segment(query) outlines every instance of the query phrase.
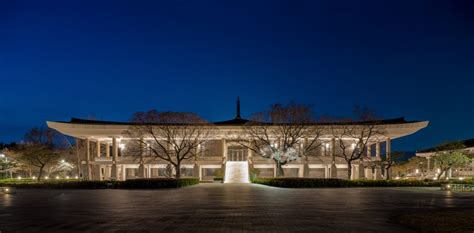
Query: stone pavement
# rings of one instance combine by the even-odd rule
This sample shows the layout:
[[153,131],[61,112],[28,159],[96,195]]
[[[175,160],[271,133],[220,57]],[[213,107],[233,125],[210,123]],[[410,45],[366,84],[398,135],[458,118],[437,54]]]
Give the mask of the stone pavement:
[[473,193],[450,193],[431,188],[361,188],[339,189],[284,189],[251,184],[201,184],[196,186],[179,189],[157,190],[19,190],[15,195],[0,195],[0,233],[15,232],[360,232],[411,232],[398,225],[390,222],[391,217],[408,212],[456,208],[473,209]]

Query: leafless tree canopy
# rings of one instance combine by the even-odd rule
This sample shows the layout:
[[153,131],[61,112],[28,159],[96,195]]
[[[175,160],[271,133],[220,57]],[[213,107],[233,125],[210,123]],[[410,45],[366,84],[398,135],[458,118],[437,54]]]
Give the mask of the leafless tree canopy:
[[17,156],[18,161],[25,164],[25,165],[33,167],[39,170],[38,179],[39,180],[42,178],[43,172],[46,167],[55,164],[59,161],[60,157],[60,149],[56,146],[55,142],[55,138],[59,137],[57,131],[47,128],[32,128],[25,136],[25,143],[18,145],[15,152]]
[[322,130],[322,126],[318,125],[313,114],[309,106],[295,103],[291,103],[287,105],[277,104],[272,105],[268,111],[257,113],[251,117],[251,121],[243,126],[244,134],[239,139],[240,144],[249,148],[261,156],[272,159],[276,162],[278,170],[277,175],[282,176],[283,172],[281,166],[306,155],[317,148],[321,145],[319,140]]
[[[369,144],[375,139],[382,136],[385,132],[378,126],[380,125],[378,119],[373,111],[366,107],[362,107],[356,106],[354,110],[355,120],[349,120],[349,118],[345,118],[344,121],[334,121],[337,122],[343,122],[346,124],[335,124],[331,125],[332,136],[335,140],[337,145],[341,148],[341,152],[335,156],[342,157],[348,165],[348,178],[350,179],[352,171],[352,161],[363,159],[364,152]],[[359,121],[361,123],[354,124]]]
[[194,113],[182,112],[159,112],[155,110],[145,112],[138,112],[134,114],[131,120],[135,125],[131,126],[128,133],[131,135],[131,138],[138,138],[135,142],[141,157],[144,150],[150,151],[150,155],[168,162],[174,166],[175,170],[175,177],[180,179],[180,166],[183,160],[190,159],[198,155],[199,151],[209,138],[212,132],[212,126],[206,121]]

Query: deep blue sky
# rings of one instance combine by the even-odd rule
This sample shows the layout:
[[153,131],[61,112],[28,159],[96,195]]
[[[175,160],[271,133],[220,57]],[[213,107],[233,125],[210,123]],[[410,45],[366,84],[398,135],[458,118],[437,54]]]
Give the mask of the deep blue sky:
[[342,116],[351,114],[354,104],[367,105],[386,118],[405,116],[410,120],[430,120],[429,127],[414,135],[394,141],[393,150],[413,150],[428,147],[444,141],[474,137],[473,109],[474,70],[474,5],[468,1],[324,1],[49,1],[7,1],[0,1],[0,141],[20,140],[28,128],[44,124],[45,120],[67,120],[71,117],[94,117],[104,120],[127,120],[133,112],[151,109],[178,111],[193,111],[210,120],[225,120],[233,117],[236,96],[241,95],[243,116],[265,109],[272,103],[293,100],[313,105],[316,112]]

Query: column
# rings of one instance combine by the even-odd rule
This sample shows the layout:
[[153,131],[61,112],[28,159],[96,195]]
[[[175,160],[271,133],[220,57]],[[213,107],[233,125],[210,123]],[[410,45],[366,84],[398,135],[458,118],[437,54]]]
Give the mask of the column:
[[87,175],[87,180],[92,180],[92,175],[90,159],[90,141],[87,137],[86,142],[86,159]]
[[112,139],[112,154],[113,152],[112,159],[112,165],[111,178],[112,180],[116,180],[117,178],[117,162],[118,150],[117,141],[115,137],[113,138]]
[[[143,158],[145,151],[144,149],[146,149],[146,145],[143,145],[143,138],[140,138],[139,141],[140,149],[139,154],[140,152],[140,163],[138,169],[138,177],[141,178],[146,178],[146,169],[144,163]],[[136,175],[135,173],[134,176]]]
[[196,150],[194,158],[193,172],[193,176],[195,177],[199,177],[199,171],[198,158],[201,151],[202,146],[200,143],[197,147],[196,145]]
[[127,176],[126,172],[126,168],[127,169],[126,165],[121,165],[121,172],[122,176],[121,180],[125,181],[126,179],[126,174]]
[[[93,172],[92,176],[94,179],[95,180],[100,180],[104,177],[102,177],[101,169],[99,164],[93,164],[92,167],[93,167],[92,172]],[[100,142],[101,141],[97,140],[96,145],[96,157],[99,158],[100,158]],[[99,159],[95,159],[96,162]]]
[[[391,139],[389,138],[387,138],[386,143],[386,161],[391,161]],[[386,179],[391,179],[391,168],[387,168],[389,169],[386,169],[385,174],[384,174]]]
[[353,171],[352,179],[359,179],[360,177],[359,178],[360,174],[360,167],[362,166],[355,164],[351,165],[353,166],[352,172]]
[[97,140],[96,145],[96,155],[97,157],[101,157],[101,145],[99,140]]
[[109,143],[107,143],[105,144],[106,148],[106,158],[110,158],[110,147]]
[[391,139],[389,138],[387,138],[386,145],[386,158],[388,161],[391,157]]
[[380,156],[380,143],[378,140],[376,143],[376,155],[375,160],[380,161],[381,157]]
[[[303,170],[304,174],[303,172],[303,177],[310,177],[309,163],[308,159],[309,160],[308,156],[305,152],[305,156]],[[305,149],[308,144],[308,138],[305,137],[302,145],[302,148],[299,149],[305,150]]]
[[248,148],[247,154],[248,152],[248,156],[247,160],[251,163],[253,163],[252,157],[253,159],[252,149],[249,149],[252,147],[252,143],[249,139],[248,143],[248,147],[247,150]]
[[226,139],[222,139],[222,148],[224,161],[227,161],[227,148]]
[[[222,148],[223,158],[221,166],[221,170],[224,177],[225,180],[225,172],[226,174],[225,164],[227,160],[227,149],[226,140],[224,137],[222,140]],[[202,168],[200,167],[199,169],[200,179],[202,179]]]
[[372,149],[370,144],[368,144],[367,147],[367,156],[370,160],[372,156],[372,150],[370,149]]
[[82,171],[81,158],[80,160],[79,146],[80,140],[78,139],[75,140],[76,145],[76,149],[77,163],[77,169],[76,167],[77,176],[81,177]]
[[151,165],[146,166],[148,167],[147,172],[147,178],[151,178],[151,168],[152,170]]
[[332,160],[331,165],[331,178],[337,178],[337,168],[335,162],[335,138],[332,138],[331,141],[330,149],[331,153]]

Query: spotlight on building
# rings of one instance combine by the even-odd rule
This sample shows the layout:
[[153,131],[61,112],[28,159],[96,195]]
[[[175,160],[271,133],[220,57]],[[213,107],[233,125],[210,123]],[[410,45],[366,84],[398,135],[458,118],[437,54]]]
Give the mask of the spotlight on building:
[[67,176],[66,175],[66,179],[69,179],[71,177]]
[[437,177],[434,177],[433,180],[437,180]]
[[56,179],[59,179],[61,177],[57,176],[56,175]]
[[398,180],[401,178],[398,176],[396,176],[395,179]]
[[80,177],[76,176],[75,175],[75,179],[78,179]]
[[18,176],[17,179],[21,180],[23,178],[20,176]]
[[460,181],[464,180],[464,177],[460,177],[458,178]]
[[61,163],[65,163],[65,160],[63,159],[62,158]]
[[47,176],[45,176],[45,179],[48,180],[50,178]]
[[416,169],[415,172],[417,175],[419,173],[419,169]]
[[32,179],[36,179],[36,176],[32,176]]

